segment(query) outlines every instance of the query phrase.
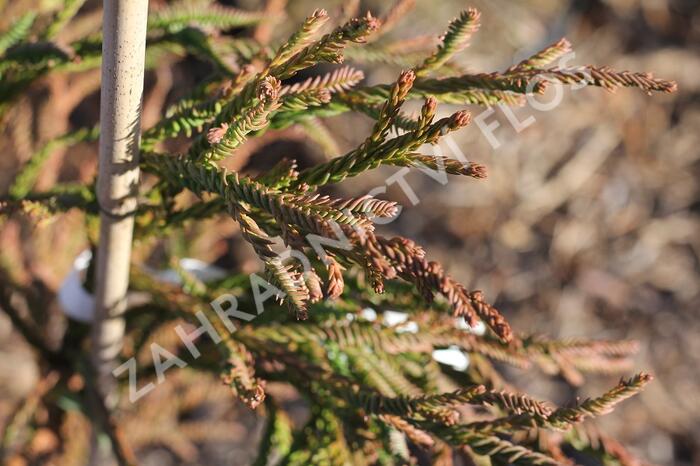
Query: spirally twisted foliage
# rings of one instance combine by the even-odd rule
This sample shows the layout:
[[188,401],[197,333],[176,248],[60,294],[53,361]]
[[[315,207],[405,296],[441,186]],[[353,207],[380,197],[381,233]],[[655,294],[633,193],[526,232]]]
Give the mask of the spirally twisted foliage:
[[[207,361],[192,367],[219,374],[232,393],[252,409],[265,410],[268,423],[255,464],[408,464],[417,449],[440,464],[451,464],[453,457],[470,457],[475,464],[560,464],[567,445],[596,439],[579,423],[610,412],[616,404],[640,391],[652,376],[639,373],[599,397],[560,409],[519,392],[506,383],[493,363],[540,371],[580,384],[584,373],[629,370],[635,342],[553,340],[518,334],[481,291],[467,289],[409,238],[381,236],[374,221],[398,214],[396,203],[368,196],[335,198],[318,191],[381,166],[428,169],[479,180],[487,178],[484,165],[420,153],[420,148],[470,124],[466,109],[437,119],[438,104],[516,105],[553,84],[583,84],[605,88],[636,87],[645,92],[673,92],[676,84],[639,73],[592,66],[562,68],[555,63],[572,50],[565,38],[502,72],[463,73],[454,60],[479,28],[480,13],[469,8],[452,21],[433,52],[424,57],[390,52],[402,49],[385,35],[412,4],[401,0],[380,19],[369,13],[337,25],[324,9],[313,12],[293,35],[276,47],[245,34],[267,15],[206,2],[179,2],[150,13],[148,57],[188,53],[209,64],[213,75],[168,109],[159,122],[144,130],[141,145],[142,184],[135,239],[146,242],[190,227],[194,222],[215,216],[230,217],[261,262],[279,304],[266,303],[266,312],[249,321],[239,320],[233,333],[217,323],[222,339],[197,342]],[[71,72],[94,68],[99,62],[100,34],[61,44],[52,39],[70,24],[83,2],[71,1],[64,10],[44,18],[28,13],[0,37],[0,109],[7,110],[18,92],[52,71]],[[149,339],[149,331],[184,319],[199,326],[201,314],[218,321],[208,303],[224,293],[235,295],[242,309],[255,309],[250,282],[239,270],[228,270],[228,277],[204,283],[180,269],[182,285],[159,282],[134,263],[131,280],[134,289],[145,292],[149,300],[128,314],[128,351],[139,355]],[[295,160],[282,160],[270,170],[256,175],[225,168],[247,144],[266,133],[293,126],[307,132],[323,118],[356,111],[375,121],[371,132],[358,147],[300,171]],[[96,139],[96,129],[83,127],[47,143],[27,162],[0,203],[0,214],[45,217],[78,208],[91,220],[98,213],[93,186],[57,185],[45,192],[33,189],[38,171],[53,149]],[[61,365],[60,378],[42,396],[48,404],[83,367],[79,356],[66,342],[60,350],[45,348],[32,330],[39,326],[16,313],[10,296],[24,291],[10,280],[0,280],[0,305],[50,365]],[[298,430],[273,396],[266,393],[266,380],[291,384],[310,402],[311,419]],[[379,61],[400,62],[405,68],[394,83],[365,85],[361,65]],[[368,306],[380,312],[391,307],[407,311],[413,330],[361,317]],[[437,363],[430,355],[444,348],[457,348],[470,356],[469,368],[461,372]],[[346,58],[355,63],[302,79],[291,79],[319,64],[338,65]],[[590,447],[602,459],[632,457],[616,442],[614,451]],[[302,253],[311,268],[278,255],[286,247]],[[415,116],[402,110],[407,100],[423,104]],[[50,23],[47,34],[31,33],[37,20]],[[312,238],[326,238],[321,254]],[[549,431],[569,431],[552,442]],[[115,434],[111,437],[117,448],[126,448]],[[485,332],[474,331],[482,321]],[[187,349],[175,344],[179,355]]]

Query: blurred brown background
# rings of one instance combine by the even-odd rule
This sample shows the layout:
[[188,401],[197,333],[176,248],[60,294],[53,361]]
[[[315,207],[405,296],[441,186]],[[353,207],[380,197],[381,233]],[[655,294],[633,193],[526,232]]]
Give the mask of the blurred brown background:
[[[482,289],[519,331],[561,337],[632,338],[642,342],[637,368],[651,371],[657,378],[640,398],[628,402],[602,421],[603,428],[650,462],[667,465],[700,465],[700,75],[700,2],[688,0],[528,0],[418,1],[414,10],[392,34],[397,37],[440,33],[460,9],[473,5],[482,12],[482,28],[459,61],[469,71],[499,70],[565,35],[574,45],[576,63],[652,72],[659,77],[678,81],[676,94],[647,96],[636,90],[621,90],[613,95],[600,89],[565,90],[560,104],[551,111],[539,111],[529,106],[513,110],[520,122],[534,116],[535,122],[519,133],[499,107],[485,121],[501,124],[494,132],[501,145],[494,149],[475,123],[453,138],[467,158],[488,165],[489,178],[481,181],[451,177],[445,186],[419,172],[406,177],[421,202],[414,206],[395,183],[386,194],[405,206],[399,220],[383,228],[414,238],[470,288]],[[186,419],[156,408],[175,390],[193,406],[219,399],[218,383],[200,380],[180,388],[184,374],[166,384],[127,434],[141,443],[147,464],[246,464],[252,453],[251,443],[260,426],[243,407],[218,415],[219,427]],[[0,191],[4,192],[20,166],[43,142],[72,128],[91,125],[98,117],[99,70],[69,77],[56,75],[39,83],[13,107],[0,130]],[[36,280],[47,308],[44,318],[60,327],[62,318],[51,300],[75,257],[86,245],[82,215],[72,212],[45,226],[14,220],[0,230],[1,257],[25,283]],[[33,358],[4,315],[0,313],[0,425],[13,405],[33,388],[37,373]],[[151,125],[164,106],[206,74],[206,70],[167,61],[148,73],[144,123]],[[247,268],[246,251],[236,251],[235,226],[222,218],[214,231],[202,225],[185,234],[188,255],[209,261],[232,255]],[[55,152],[43,170],[38,188],[46,188],[56,181],[91,180],[95,173],[96,146],[86,144]],[[576,393],[561,383],[542,380],[538,373],[509,373],[522,389],[560,403],[601,391],[615,378],[592,378]],[[253,157],[281,153],[308,159],[323,158],[320,146],[293,129],[271,134],[246,152]],[[325,121],[342,153],[364,138],[371,122],[361,116],[344,116]],[[272,29],[282,37],[316,7],[326,7],[333,16],[341,13],[341,2],[289,0],[288,17]],[[175,454],[149,442],[148,415],[162,425],[172,422],[190,425],[170,438]],[[361,194],[383,183],[396,170],[379,170],[342,186],[348,193]],[[393,81],[401,66],[362,65],[369,83]],[[81,16],[87,30],[100,20],[95,3],[90,1]],[[6,2],[3,29],[13,12],[32,2]],[[385,1],[362,1],[360,10],[385,11]],[[245,8],[260,8],[260,1],[227,2]],[[135,253],[150,258],[152,250]],[[485,110],[474,106],[473,117]]]

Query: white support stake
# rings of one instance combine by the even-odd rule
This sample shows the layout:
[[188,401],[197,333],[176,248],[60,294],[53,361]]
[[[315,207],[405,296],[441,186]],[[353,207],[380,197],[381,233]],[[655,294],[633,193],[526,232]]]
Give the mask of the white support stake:
[[97,384],[103,396],[107,396],[113,384],[110,380],[113,363],[121,348],[124,332],[123,313],[125,309],[128,284],[133,228],[139,180],[138,153],[142,96],[143,92],[148,0],[104,0],[99,160],[97,195],[100,208],[100,234],[97,256],[95,317],[92,328],[93,363],[97,372]]

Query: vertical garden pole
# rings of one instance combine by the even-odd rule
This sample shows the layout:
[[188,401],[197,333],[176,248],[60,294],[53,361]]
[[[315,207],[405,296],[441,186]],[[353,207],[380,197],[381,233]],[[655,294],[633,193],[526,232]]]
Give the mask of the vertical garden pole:
[[124,330],[123,312],[126,304],[133,228],[139,177],[138,158],[141,106],[143,89],[148,0],[104,0],[100,126],[99,165],[97,195],[100,208],[100,232],[97,256],[95,317],[92,328],[93,361],[97,374],[97,384],[102,396],[108,395],[113,362],[121,348]]

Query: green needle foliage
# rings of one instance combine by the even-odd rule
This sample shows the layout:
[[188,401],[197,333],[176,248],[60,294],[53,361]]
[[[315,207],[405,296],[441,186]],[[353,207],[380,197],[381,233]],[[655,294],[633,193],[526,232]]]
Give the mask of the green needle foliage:
[[422,75],[432,70],[438,69],[446,64],[453,56],[464,48],[472,34],[478,30],[479,26],[479,12],[474,9],[469,9],[462,12],[458,18],[451,22],[441,41],[437,51],[427,58],[417,69],[418,74]]
[[0,53],[4,53],[9,48],[24,40],[29,33],[37,15],[33,13],[27,13],[14,23],[12,27],[0,36]]
[[[438,104],[514,105],[554,84],[583,84],[605,88],[636,87],[645,92],[673,92],[675,84],[646,74],[592,66],[564,68],[555,63],[572,49],[565,38],[502,72],[463,73],[453,61],[478,29],[479,13],[470,8],[450,23],[436,50],[407,54],[383,35],[412,2],[399,2],[383,20],[368,14],[335,26],[324,9],[313,12],[294,34],[275,48],[244,35],[248,28],[265,19],[263,13],[243,11],[207,2],[177,2],[153,12],[149,19],[148,57],[186,52],[213,66],[213,75],[169,108],[161,120],[143,131],[141,203],[137,215],[136,241],[168,236],[206,217],[230,217],[259,259],[278,303],[267,302],[264,314],[235,319],[236,332],[224,327],[208,303],[225,293],[237,297],[240,309],[255,309],[253,286],[246,276],[232,269],[226,278],[204,284],[181,270],[182,286],[154,280],[140,264],[133,264],[132,287],[150,297],[147,303],[129,312],[127,333],[132,353],[138,354],[149,340],[146,331],[184,319],[199,326],[201,314],[215,322],[222,339],[196,342],[206,361],[192,366],[198,370],[219,373],[235,397],[268,417],[256,464],[406,464],[415,453],[446,465],[455,456],[467,456],[482,464],[561,464],[566,445],[612,464],[616,456],[579,427],[582,420],[609,413],[616,404],[640,391],[652,376],[638,374],[599,397],[560,409],[530,397],[509,386],[498,371],[504,365],[560,376],[579,384],[585,374],[629,370],[635,342],[552,340],[518,334],[479,290],[467,290],[410,238],[381,236],[375,229],[375,220],[397,215],[396,203],[367,196],[335,198],[318,191],[383,165],[434,170],[478,180],[487,177],[483,165],[419,153],[420,148],[470,124],[470,115],[465,109],[437,119]],[[84,2],[67,0],[65,8],[43,19],[28,13],[0,36],[0,108],[5,110],[19,92],[51,71],[74,72],[99,66],[101,45],[99,34],[64,44],[51,41],[69,23]],[[327,117],[355,111],[374,119],[373,129],[357,148],[300,171],[295,160],[285,160],[258,176],[226,169],[222,163],[236,157],[242,146],[268,131],[294,126],[325,139],[333,138],[327,130],[310,130]],[[33,191],[34,181],[52,150],[97,139],[97,129],[84,127],[49,142],[28,160],[0,205],[0,216],[25,214],[40,219],[78,208],[91,220],[98,213],[93,186],[58,185],[46,192]],[[406,68],[392,84],[364,85],[361,70],[349,65],[293,82],[289,79],[320,64],[341,64],[345,58],[356,63],[400,62]],[[266,390],[266,381],[280,381],[294,386],[310,403],[311,419],[296,430],[288,415]],[[362,318],[362,308],[399,309],[407,313],[414,330]],[[31,325],[13,313],[9,292],[22,292],[8,280],[1,280],[0,305],[33,343]],[[62,363],[63,383],[82,366],[78,355],[41,348],[50,364]],[[456,370],[432,359],[434,350],[456,348],[470,357],[467,370]],[[281,244],[302,254],[311,268],[279,255]],[[177,153],[167,150],[173,138],[188,139],[189,147]],[[407,100],[421,102],[420,113],[411,117],[402,110]],[[42,35],[31,30],[37,18],[50,25]],[[483,322],[486,332],[465,331],[458,323],[465,322],[473,329]],[[316,237],[329,239],[320,252],[311,241]],[[567,431],[552,442],[551,431]],[[183,206],[181,199],[198,199]]]

